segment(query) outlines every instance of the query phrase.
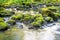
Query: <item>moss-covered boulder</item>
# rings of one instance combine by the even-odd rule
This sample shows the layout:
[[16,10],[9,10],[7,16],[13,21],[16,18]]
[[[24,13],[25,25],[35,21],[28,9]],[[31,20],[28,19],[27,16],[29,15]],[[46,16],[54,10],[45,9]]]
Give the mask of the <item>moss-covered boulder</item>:
[[0,17],[0,22],[4,22],[4,19]]
[[42,15],[40,14],[36,14],[35,17],[34,21],[40,22],[42,24],[44,21],[44,19]]
[[11,19],[18,20],[22,20],[24,16],[23,14],[19,13],[16,14],[11,17]]
[[6,29],[4,28],[8,27],[8,24],[4,22],[0,22],[0,30],[2,29]]
[[10,19],[7,23],[13,25],[15,25],[16,24],[15,20]]
[[33,28],[37,28],[36,29],[41,27],[41,24],[38,22],[32,22],[31,25]]
[[54,7],[51,7],[47,8],[42,8],[42,14],[45,18],[47,16],[53,18],[54,21],[58,21],[57,20],[60,15],[60,14],[55,12],[55,10],[56,12],[58,8]]
[[30,22],[32,21],[34,17],[30,14],[24,14],[23,22],[27,22],[25,23]]

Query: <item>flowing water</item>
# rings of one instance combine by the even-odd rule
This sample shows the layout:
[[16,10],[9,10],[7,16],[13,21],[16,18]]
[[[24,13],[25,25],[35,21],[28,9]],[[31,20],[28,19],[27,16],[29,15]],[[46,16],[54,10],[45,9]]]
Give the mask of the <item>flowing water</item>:
[[[26,29],[13,28],[5,32],[5,36],[2,37],[6,38],[3,40],[60,40],[60,24],[59,23],[55,23],[55,25],[53,25],[53,26],[42,29],[36,30],[30,29],[32,30]],[[0,38],[1,40],[1,36]],[[26,27],[26,26],[25,25],[25,27]],[[0,34],[1,34],[1,33],[0,32]],[[7,39],[7,37],[8,37],[8,38]]]
[[57,24],[51,27],[48,27],[42,30],[32,31],[25,31],[25,36],[24,40],[60,40],[60,31],[57,30],[60,30],[59,27],[60,25],[59,25],[56,23]]

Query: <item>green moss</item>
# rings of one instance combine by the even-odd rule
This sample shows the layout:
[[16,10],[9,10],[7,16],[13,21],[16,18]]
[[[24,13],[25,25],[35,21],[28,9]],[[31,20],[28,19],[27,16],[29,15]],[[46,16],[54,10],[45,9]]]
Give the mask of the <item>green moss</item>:
[[4,22],[4,19],[0,17],[0,22]]
[[48,13],[50,13],[49,9],[46,7],[47,8],[43,8],[42,7],[41,12],[43,16],[48,16]]
[[21,14],[16,14],[11,17],[11,18],[15,20],[19,20],[23,19],[23,16],[25,15]]
[[11,19],[6,23],[13,24],[17,24],[14,22],[16,21]]
[[33,15],[28,14],[24,14],[24,16],[23,21],[27,21],[31,20],[31,16]]
[[35,28],[40,28],[41,26],[42,25],[38,22],[32,22],[31,25]]
[[35,21],[40,22],[42,24],[44,21],[44,19],[42,15],[40,14],[36,14],[35,17]]
[[7,23],[3,22],[0,22],[0,29],[5,29],[3,28],[8,27]]

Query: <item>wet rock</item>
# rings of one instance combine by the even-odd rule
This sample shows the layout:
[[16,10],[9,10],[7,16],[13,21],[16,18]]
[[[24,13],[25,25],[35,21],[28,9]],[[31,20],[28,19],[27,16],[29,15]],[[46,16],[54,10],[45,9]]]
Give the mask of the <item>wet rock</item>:
[[28,27],[28,29],[35,29],[32,27]]
[[21,25],[19,26],[17,27],[23,29],[23,25]]

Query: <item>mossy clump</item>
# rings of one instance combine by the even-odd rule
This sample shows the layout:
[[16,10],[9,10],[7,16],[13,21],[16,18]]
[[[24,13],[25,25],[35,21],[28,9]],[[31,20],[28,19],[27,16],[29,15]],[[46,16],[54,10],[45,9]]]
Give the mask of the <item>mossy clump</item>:
[[31,21],[35,18],[30,14],[24,14],[24,17],[22,21],[25,22],[30,22],[28,23],[33,22]]
[[4,19],[0,17],[0,22],[4,22]]
[[37,15],[33,15],[35,16],[34,21],[30,24],[35,28],[41,28],[43,23],[44,23],[44,20],[42,15],[40,14],[35,14]]
[[20,13],[18,13],[14,15],[10,18],[15,20],[19,20],[23,19],[23,17],[24,15]]
[[8,24],[4,22],[0,22],[0,30],[5,28],[8,27]]
[[15,20],[10,19],[7,23],[13,25],[15,25],[16,24]]
[[58,17],[60,17],[60,14],[58,13],[56,13],[58,8],[54,7],[48,7],[46,8],[42,8],[42,14],[45,18],[47,16],[53,18],[54,21],[57,21]]
[[33,28],[37,28],[36,29],[41,27],[41,24],[38,22],[32,22],[31,25]]
[[40,14],[36,14],[35,16],[35,20],[33,21],[41,22],[39,23],[43,24],[44,20],[43,16]]

